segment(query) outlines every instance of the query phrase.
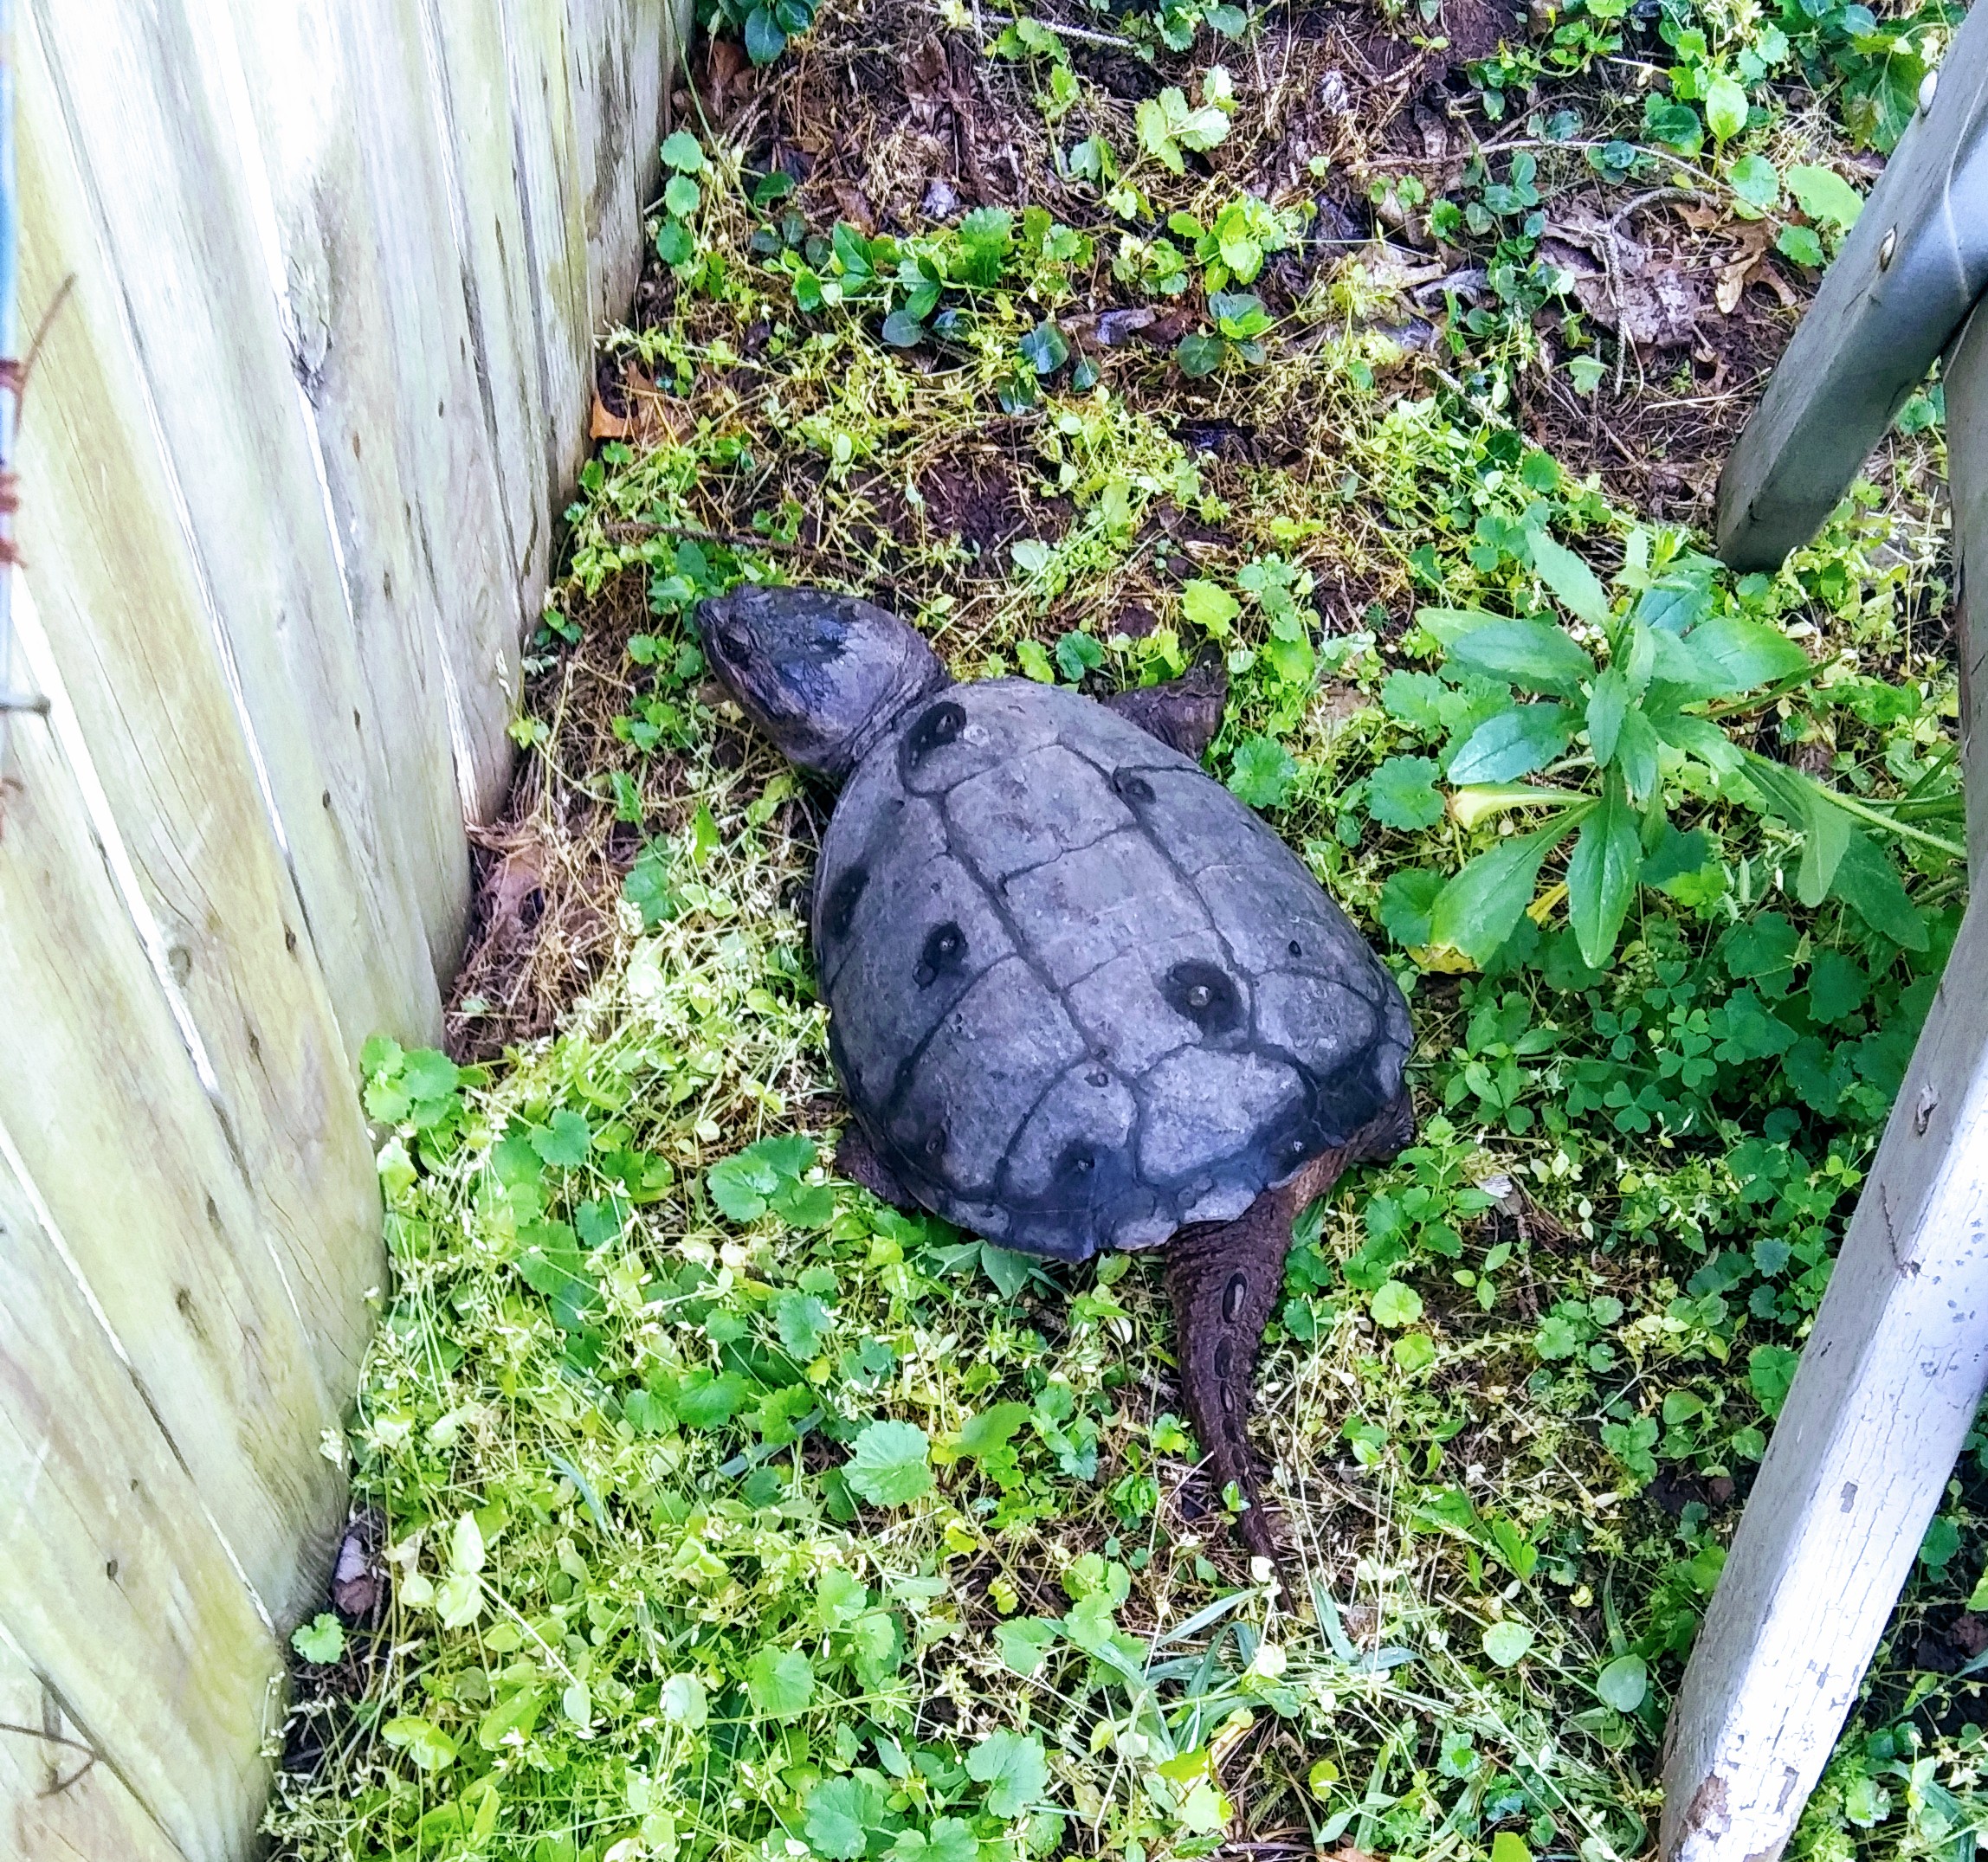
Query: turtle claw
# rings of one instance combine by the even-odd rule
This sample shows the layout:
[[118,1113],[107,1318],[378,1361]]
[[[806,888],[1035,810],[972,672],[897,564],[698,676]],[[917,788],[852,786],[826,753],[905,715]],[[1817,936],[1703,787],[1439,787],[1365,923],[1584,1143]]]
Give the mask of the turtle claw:
[[1233,1485],[1246,1504],[1236,1530],[1250,1554],[1278,1562],[1283,1555],[1273,1517],[1263,1498],[1260,1461],[1249,1437],[1254,1371],[1264,1328],[1281,1290],[1283,1263],[1290,1245],[1294,1207],[1288,1192],[1265,1191],[1242,1216],[1230,1223],[1197,1225],[1178,1231],[1169,1248],[1166,1272],[1175,1317],[1183,1396],[1218,1496]]

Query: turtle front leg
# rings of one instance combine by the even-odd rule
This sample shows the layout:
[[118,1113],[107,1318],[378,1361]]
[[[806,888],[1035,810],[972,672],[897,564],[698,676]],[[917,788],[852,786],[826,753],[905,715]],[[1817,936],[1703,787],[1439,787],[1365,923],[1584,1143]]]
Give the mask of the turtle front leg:
[[1251,1554],[1275,1559],[1279,1550],[1275,1529],[1262,1497],[1259,1464],[1248,1434],[1254,1372],[1265,1325],[1278,1300],[1297,1204],[1294,1186],[1265,1191],[1242,1216],[1230,1223],[1195,1225],[1180,1230],[1169,1245],[1166,1276],[1174,1313],[1183,1396],[1217,1493],[1233,1483],[1247,1504],[1239,1522],[1240,1534]]

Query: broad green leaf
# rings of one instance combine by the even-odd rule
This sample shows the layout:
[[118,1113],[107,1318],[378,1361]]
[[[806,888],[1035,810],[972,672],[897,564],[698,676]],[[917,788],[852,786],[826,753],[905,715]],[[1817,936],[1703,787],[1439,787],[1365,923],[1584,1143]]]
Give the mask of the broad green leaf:
[[958,1434],[956,1450],[963,1456],[979,1459],[997,1453],[1006,1446],[1026,1422],[1031,1413],[1029,1406],[1017,1401],[998,1403],[970,1417]]
[[1405,947],[1421,947],[1430,942],[1430,912],[1443,883],[1441,874],[1425,868],[1402,868],[1390,874],[1384,885],[1378,914],[1384,927],[1395,942]]
[[290,1638],[292,1646],[306,1661],[321,1665],[336,1662],[342,1657],[345,1646],[345,1633],[339,1616],[330,1612],[325,1612],[296,1628]]
[[1383,825],[1404,830],[1416,830],[1433,825],[1443,813],[1443,801],[1433,787],[1439,770],[1434,760],[1423,757],[1394,756],[1385,759],[1369,779],[1367,805],[1369,815]]
[[705,164],[705,158],[696,139],[687,131],[678,130],[666,139],[661,148],[661,158],[666,166],[677,172],[688,174],[700,171]]
[[1559,628],[1535,620],[1495,622],[1465,634],[1449,648],[1451,664],[1516,685],[1566,698],[1577,697],[1583,683],[1598,676],[1592,658]]
[[1796,888],[1799,900],[1812,908],[1827,897],[1855,827],[1850,816],[1835,804],[1817,785],[1810,784],[1806,799],[1807,831],[1804,834]]
[[1533,1645],[1535,1633],[1528,1627],[1512,1619],[1504,1619],[1488,1627],[1483,1633],[1482,1645],[1486,1656],[1499,1667],[1511,1667],[1525,1656]]
[[1596,1692],[1605,1704],[1623,1714],[1633,1713],[1641,1706],[1648,1692],[1648,1666],[1643,1658],[1630,1653],[1614,1659],[1602,1669],[1596,1681]]
[[1753,152],[1742,158],[1733,164],[1728,178],[1736,193],[1751,205],[1763,211],[1771,211],[1778,205],[1780,193],[1780,177],[1773,164],[1764,156]]
[[1069,359],[1068,342],[1053,319],[1044,319],[1020,341],[1020,353],[1037,376],[1047,377]]
[[431,1721],[416,1716],[400,1716],[387,1721],[380,1730],[388,1744],[405,1752],[413,1764],[423,1772],[435,1772],[444,1769],[456,1758],[459,1748],[451,1737]]
[[1660,772],[1658,739],[1648,717],[1639,709],[1631,709],[1623,718],[1617,743],[1615,766],[1623,776],[1631,800],[1640,804],[1656,789]]
[[1800,1362],[1799,1352],[1779,1345],[1764,1344],[1752,1348],[1747,1359],[1748,1382],[1756,1398],[1769,1417],[1778,1416]]
[[708,1717],[708,1695],[702,1680],[694,1674],[681,1673],[669,1676],[662,1685],[659,1695],[659,1706],[665,1718],[693,1732],[705,1725]]
[[1704,573],[1676,573],[1650,586],[1642,594],[1634,610],[1636,620],[1657,632],[1678,637],[1700,622],[1707,612],[1712,602],[1711,583]]
[[1737,81],[1725,74],[1715,75],[1706,87],[1703,99],[1707,125],[1722,143],[1745,128],[1749,113],[1746,90]]
[[1575,815],[1529,834],[1512,836],[1467,864],[1439,892],[1430,913],[1430,943],[1448,944],[1481,963],[1505,943],[1533,897],[1539,868],[1546,855],[1564,839],[1579,816]]
[[545,1704],[545,1696],[537,1688],[526,1687],[506,1698],[482,1717],[478,1727],[477,1741],[485,1751],[500,1750],[514,1734],[520,1743],[529,1736]]
[[1493,1837],[1488,1862],[1534,1862],[1532,1850],[1523,1837],[1511,1832],[1499,1832]]
[[1920,952],[1928,947],[1928,932],[1922,915],[1913,904],[1887,854],[1863,832],[1854,828],[1843,851],[1831,884],[1830,893],[1852,907],[1870,927],[1901,947]]
[[1811,227],[1790,223],[1783,227],[1776,240],[1776,249],[1794,262],[1805,267],[1820,268],[1827,261],[1819,239]]
[[832,1859],[832,1862],[851,1862],[866,1852],[869,1829],[881,1823],[884,1814],[884,1794],[876,1786],[860,1777],[829,1777],[817,1783],[807,1799],[804,1826],[808,1845],[817,1856]]
[[1388,1329],[1399,1329],[1413,1323],[1421,1317],[1423,1308],[1422,1298],[1414,1289],[1397,1280],[1390,1279],[1377,1289],[1372,1297],[1371,1311],[1375,1323]]
[[1572,718],[1564,705],[1515,705],[1487,719],[1467,737],[1449,762],[1449,781],[1466,786],[1472,783],[1508,783],[1545,767],[1562,751],[1572,732]]
[[1499,622],[1501,618],[1477,609],[1457,609],[1425,606],[1417,610],[1416,622],[1417,626],[1446,647],[1451,647],[1467,634]]
[[1050,1620],[1030,1616],[997,1622],[992,1632],[1004,1664],[1015,1673],[1025,1677],[1033,1675],[1042,1665],[1051,1646],[1062,1633],[1061,1625]]
[[858,1434],[844,1472],[850,1487],[862,1498],[878,1505],[898,1506],[916,1498],[930,1489],[933,1481],[929,1466],[929,1441],[923,1429],[902,1421],[881,1421],[869,1424]]
[[533,1149],[545,1163],[566,1167],[578,1167],[587,1161],[592,1137],[587,1119],[579,1113],[563,1108],[553,1112],[546,1126],[533,1129],[529,1137]]
[[1610,603],[1604,586],[1581,558],[1543,532],[1531,538],[1533,564],[1563,605],[1578,618],[1597,628],[1606,628],[1610,619]]
[[1242,611],[1237,599],[1214,582],[1197,578],[1185,582],[1181,590],[1183,614],[1188,621],[1217,638],[1227,639],[1232,629],[1232,624]]
[[884,341],[894,348],[911,348],[921,342],[926,333],[922,320],[907,306],[900,306],[889,312],[884,319],[881,332]]
[[1042,1741],[1036,1737],[999,1730],[979,1741],[968,1754],[965,1770],[972,1780],[987,1786],[986,1807],[991,1814],[1007,1820],[1023,1814],[1042,1797],[1049,1785],[1049,1772]]
[[746,1402],[750,1389],[744,1376],[729,1372],[715,1376],[700,1367],[689,1374],[675,1398],[674,1405],[678,1421],[689,1428],[713,1429],[724,1427]]
[[1811,219],[1847,231],[1855,225],[1862,210],[1863,198],[1852,185],[1833,170],[1812,164],[1801,164],[1790,168],[1785,177],[1788,187],[1804,212]]
[[765,66],[777,59],[787,42],[787,37],[767,7],[755,6],[746,18],[743,36],[749,58],[755,66]]
[[1739,693],[1808,671],[1811,663],[1801,646],[1775,628],[1731,615],[1720,615],[1694,628],[1685,643],[1697,660],[1716,668],[1727,682],[1723,691]]
[[1258,734],[1246,738],[1235,749],[1228,787],[1237,797],[1252,808],[1268,809],[1281,808],[1299,766],[1282,744],[1273,738]]
[[1610,777],[1599,806],[1586,817],[1567,870],[1569,917],[1583,959],[1591,970],[1607,966],[1638,884],[1643,859],[1638,819],[1618,776]]
[[1697,828],[1684,833],[1667,822],[1662,837],[1645,860],[1641,876],[1643,884],[1656,886],[1673,879],[1701,871],[1713,854],[1713,843],[1706,833]]
[[666,184],[663,199],[667,212],[680,219],[685,219],[696,211],[701,202],[702,191],[698,184],[682,173],[671,176]]
[[979,1251],[978,1264],[999,1292],[1007,1299],[1016,1298],[1026,1285],[1036,1266],[1033,1258],[1019,1252],[1000,1248],[991,1243],[983,1243]]
[[1596,679],[1591,692],[1585,714],[1591,752],[1597,766],[1604,768],[1614,760],[1618,736],[1631,699],[1627,683],[1620,670],[1611,665]]
[[1744,755],[1719,725],[1707,718],[1657,706],[1643,712],[1658,738],[1695,757],[1721,774],[1729,774],[1743,766]]
[[806,1656],[796,1651],[766,1646],[755,1654],[746,1670],[746,1685],[750,1703],[758,1717],[777,1719],[791,1719],[805,1711],[812,1697],[815,1682],[814,1670]]

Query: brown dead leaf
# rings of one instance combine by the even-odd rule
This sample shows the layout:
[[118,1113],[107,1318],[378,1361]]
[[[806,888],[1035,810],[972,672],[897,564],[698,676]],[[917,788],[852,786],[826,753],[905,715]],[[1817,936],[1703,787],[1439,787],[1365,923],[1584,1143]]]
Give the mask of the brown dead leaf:
[[1746,225],[1739,229],[1736,250],[1720,268],[1714,298],[1720,313],[1729,315],[1736,309],[1748,284],[1756,281],[1769,282],[1785,294],[1786,287],[1765,258],[1772,244],[1772,234],[1765,221]]
[[743,46],[734,39],[713,37],[708,40],[705,92],[707,113],[715,123],[725,122],[752,87],[752,70]]
[[589,435],[595,440],[618,440],[632,437],[636,430],[636,423],[627,416],[616,415],[610,410],[597,390],[593,399]]
[[1583,197],[1567,205],[1540,244],[1540,254],[1573,277],[1575,297],[1590,317],[1641,348],[1663,349],[1682,346],[1692,341],[1703,306],[1703,288],[1693,273],[1668,254],[1661,259],[1590,200]]
[[842,217],[855,227],[867,238],[873,237],[876,230],[875,211],[868,198],[861,189],[842,183],[836,183],[831,190]]

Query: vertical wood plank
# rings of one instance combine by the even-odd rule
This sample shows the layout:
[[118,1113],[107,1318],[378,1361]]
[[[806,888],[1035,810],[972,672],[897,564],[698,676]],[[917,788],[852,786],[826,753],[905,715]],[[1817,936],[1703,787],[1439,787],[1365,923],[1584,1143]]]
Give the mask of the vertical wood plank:
[[[15,732],[5,835],[0,835],[0,1001],[9,1005],[7,1065],[0,1067],[0,1125],[50,1213],[54,1226],[242,1570],[274,1619],[291,1620],[318,1597],[342,1493],[339,1472],[317,1452],[323,1432],[341,1421],[314,1374],[310,1345],[264,1240],[244,1176],[104,862],[86,802],[46,723],[27,718]],[[10,1415],[34,1394],[26,1385],[0,1401]],[[29,660],[29,673],[47,691],[48,669]]]
[[[228,323],[174,300],[175,273],[199,261],[200,245],[158,203],[137,202],[156,239],[143,285],[111,276],[89,232],[93,209],[55,112],[63,87],[38,86],[41,46],[30,32],[19,159],[29,292],[51,298],[65,274],[75,282],[37,363],[40,393],[25,406],[19,449],[26,492],[18,523],[34,600],[20,616],[23,638],[46,638],[41,684],[64,695],[112,820],[97,827],[128,853],[144,909],[158,925],[165,976],[211,1071],[209,1090],[308,1341],[307,1363],[324,1390],[343,1394],[354,1382],[372,1318],[364,1295],[381,1277],[378,1189],[353,1087],[351,1052],[330,1003],[291,870],[274,840],[259,770],[217,651],[204,590],[242,577],[253,593],[262,550],[244,545],[242,529],[268,520],[254,502],[249,432],[216,431],[194,404],[210,396],[226,411]],[[180,515],[189,506],[145,396],[145,358],[132,352],[126,311],[159,343],[174,332],[172,368],[195,370],[171,400],[185,443],[204,442],[211,482],[190,489],[208,524],[193,546]],[[172,94],[158,72],[127,82],[118,30],[104,21],[94,34],[93,77],[114,85],[130,152],[145,151],[146,100]],[[319,789],[306,740],[290,740],[290,776]],[[285,677],[281,664],[257,664],[256,695],[268,700]],[[330,812],[326,788],[293,800],[293,809],[320,818]],[[241,501],[233,513],[212,508],[216,486]],[[216,573],[203,577],[196,549],[211,551]],[[384,1006],[364,994],[350,1006],[369,1014]],[[257,631],[257,616],[236,615],[244,636]],[[288,730],[290,707],[278,699],[277,724]],[[221,368],[218,387],[199,364]]]
[[1963,787],[1966,801],[1971,874],[1977,892],[1988,881],[1988,316],[1978,306],[1951,348],[1943,370],[1948,411],[1946,424],[1952,537],[1960,592],[1956,627],[1960,689]]
[[0,1627],[0,1853],[28,1862],[103,1862],[106,1858],[129,1859],[129,1862],[187,1862],[185,1858],[112,1767],[103,1762],[76,1723],[66,1716],[58,1698]]
[[0,1627],[17,1661],[0,1658],[0,1704],[15,1708],[24,1665],[35,1680],[27,1724],[41,1724],[47,1704],[59,1729],[96,1754],[96,1763],[67,1791],[41,1797],[47,1759],[60,1758],[66,1777],[85,1756],[0,1734],[0,1829],[22,1838],[3,1852],[25,1859],[74,1852],[94,1861],[180,1855],[188,1862],[234,1862],[248,1853],[267,1781],[260,1741],[281,1665],[278,1648],[203,1509],[202,1497],[78,1291],[21,1180],[0,1151]]
[[[29,2],[23,39],[23,138],[36,154],[37,196],[28,203],[26,295],[31,314],[74,275],[81,293],[54,333],[64,339],[87,321],[123,420],[161,456],[158,483],[183,516],[193,592],[224,655],[326,984],[351,1057],[376,1029],[415,1039],[439,1028],[438,1000],[393,807],[393,774],[356,650],[352,613],[292,354],[227,110],[200,90],[201,63],[178,10]],[[36,397],[36,439],[74,479],[94,446],[97,405],[62,388]],[[55,509],[40,544],[100,552],[65,509]]]
[[1727,1862],[1778,1855],[1820,1774],[1944,1490],[1988,1377],[1988,899],[1971,905],[1843,1243],[1826,1294],[1698,1637],[1668,1730],[1662,1852],[1668,1862]]

